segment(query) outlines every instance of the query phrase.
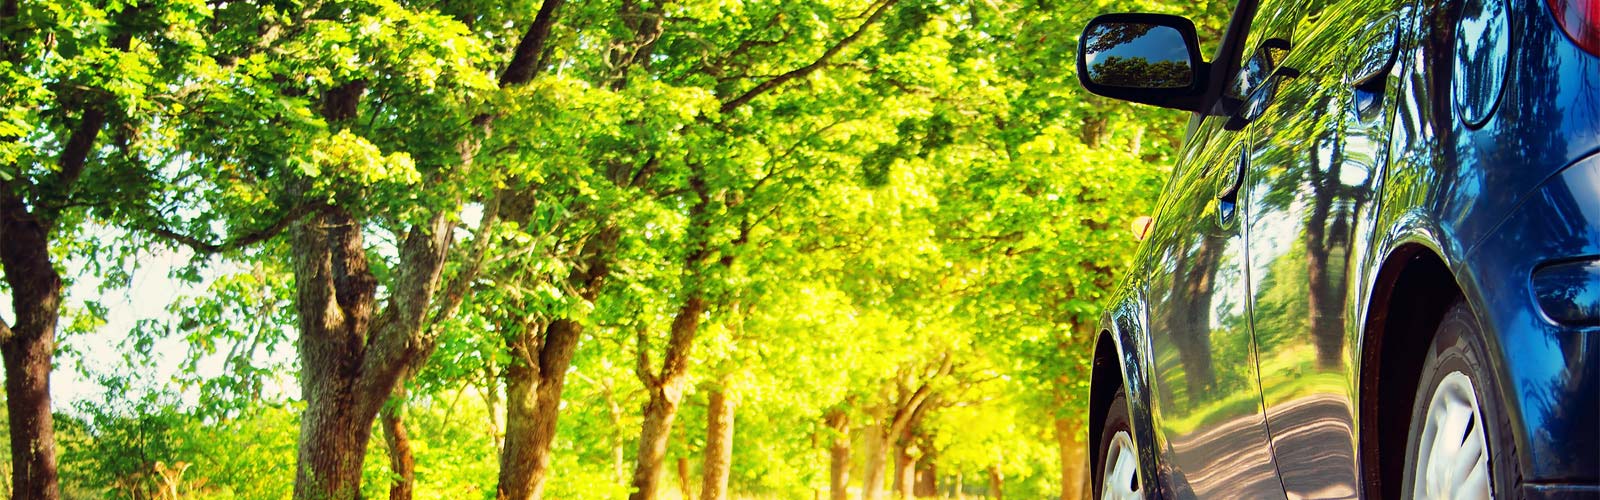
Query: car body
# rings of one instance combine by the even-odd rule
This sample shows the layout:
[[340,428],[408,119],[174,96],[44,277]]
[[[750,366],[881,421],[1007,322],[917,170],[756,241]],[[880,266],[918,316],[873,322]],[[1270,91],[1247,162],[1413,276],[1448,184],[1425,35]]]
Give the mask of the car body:
[[[1168,498],[1400,498],[1408,426],[1426,344],[1452,301],[1464,302],[1482,329],[1494,391],[1484,397],[1504,410],[1505,432],[1515,447],[1490,467],[1518,471],[1520,477],[1495,481],[1501,497],[1600,499],[1600,56],[1576,40],[1592,29],[1596,1],[1468,0],[1242,0],[1212,62],[1190,61],[1197,74],[1188,87],[1139,90],[1095,83],[1085,67],[1094,56],[1079,55],[1079,77],[1093,93],[1195,112],[1180,157],[1154,215],[1155,222],[1103,317],[1096,349],[1088,422],[1103,422],[1114,394],[1124,393],[1145,496]],[[1588,25],[1557,17],[1573,3],[1590,8]],[[1101,429],[1089,429],[1091,449],[1102,449]],[[1123,15],[1126,22],[1181,23]]]

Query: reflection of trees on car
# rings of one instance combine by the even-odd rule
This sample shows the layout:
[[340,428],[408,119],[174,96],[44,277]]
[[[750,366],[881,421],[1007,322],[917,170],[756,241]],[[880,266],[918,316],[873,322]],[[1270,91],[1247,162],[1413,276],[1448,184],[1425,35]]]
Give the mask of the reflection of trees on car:
[[1105,85],[1137,87],[1178,88],[1187,86],[1193,77],[1187,62],[1170,60],[1151,63],[1148,59],[1137,57],[1127,57],[1109,56],[1098,62],[1091,69],[1093,81]]
[[1190,402],[1197,403],[1220,395],[1213,390],[1217,387],[1216,372],[1212,357],[1210,314],[1213,306],[1216,277],[1226,240],[1221,234],[1205,234],[1199,238],[1198,244],[1188,247],[1192,250],[1178,254],[1174,275],[1173,289],[1181,298],[1170,302],[1163,318],[1174,344],[1177,348],[1184,371]]

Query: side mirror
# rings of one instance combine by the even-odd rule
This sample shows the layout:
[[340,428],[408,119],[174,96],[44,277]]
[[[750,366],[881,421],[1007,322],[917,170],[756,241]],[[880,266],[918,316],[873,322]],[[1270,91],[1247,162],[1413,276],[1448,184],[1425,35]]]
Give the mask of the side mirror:
[[1123,13],[1097,16],[1088,24],[1079,40],[1077,62],[1078,76],[1082,85],[1092,93],[1117,99],[1189,111],[1199,111],[1210,67],[1201,59],[1194,24],[1186,18],[1171,15]]

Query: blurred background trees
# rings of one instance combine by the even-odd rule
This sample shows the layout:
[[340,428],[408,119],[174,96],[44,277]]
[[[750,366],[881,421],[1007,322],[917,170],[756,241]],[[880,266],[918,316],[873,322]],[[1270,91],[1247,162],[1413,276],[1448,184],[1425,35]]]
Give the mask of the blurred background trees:
[[1095,318],[1135,245],[1127,224],[1150,211],[1184,127],[1184,115],[1111,103],[1085,94],[1072,71],[1077,36],[1090,16],[1109,11],[1164,11],[1194,18],[1211,45],[1230,6],[1220,1],[1164,5],[1142,0],[1083,2],[928,1],[648,2],[311,0],[212,2],[196,0],[67,1],[0,0],[0,264],[7,412],[6,488],[14,498],[723,498],[1078,497],[1085,466],[1081,437]]

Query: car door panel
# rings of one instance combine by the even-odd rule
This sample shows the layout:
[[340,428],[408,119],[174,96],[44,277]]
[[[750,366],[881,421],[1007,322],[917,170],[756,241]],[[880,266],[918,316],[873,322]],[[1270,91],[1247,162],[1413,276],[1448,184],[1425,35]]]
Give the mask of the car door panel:
[[1359,307],[1360,257],[1352,254],[1371,234],[1377,176],[1387,155],[1387,101],[1396,27],[1393,3],[1387,0],[1332,3],[1303,13],[1284,66],[1298,76],[1281,80],[1270,106],[1251,126],[1245,207],[1253,329],[1260,352],[1258,368],[1267,423],[1285,493],[1292,498],[1355,498],[1361,490],[1356,458],[1356,372]]
[[1272,461],[1259,394],[1247,305],[1244,244],[1236,219],[1223,217],[1217,194],[1223,190],[1217,183],[1234,181],[1243,149],[1242,134],[1221,130],[1221,118],[1211,118],[1197,130],[1198,143],[1180,163],[1173,185],[1175,198],[1163,207],[1150,237],[1149,248],[1159,249],[1149,273],[1151,363],[1154,369],[1151,385],[1152,416],[1163,458],[1162,480],[1175,497],[1234,498],[1270,498],[1283,496]]

